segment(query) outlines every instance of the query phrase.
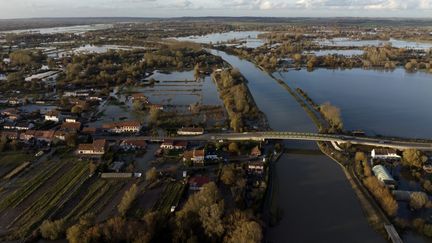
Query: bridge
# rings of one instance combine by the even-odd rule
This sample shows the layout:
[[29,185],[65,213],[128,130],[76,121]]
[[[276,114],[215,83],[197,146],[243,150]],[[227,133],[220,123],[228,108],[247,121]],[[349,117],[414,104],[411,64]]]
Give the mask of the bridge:
[[167,139],[176,140],[201,141],[252,141],[279,140],[317,141],[328,142],[335,142],[339,144],[345,143],[349,143],[357,145],[365,145],[369,146],[391,148],[400,150],[409,149],[416,149],[426,151],[432,151],[432,141],[415,141],[411,139],[391,138],[383,138],[355,136],[336,134],[308,133],[300,132],[267,131],[269,132],[255,132],[233,133],[209,133],[201,135],[187,136],[144,136],[134,135],[124,136],[120,135],[116,136],[100,136],[98,137],[110,140],[120,140],[133,138],[142,139],[150,141],[162,141]]

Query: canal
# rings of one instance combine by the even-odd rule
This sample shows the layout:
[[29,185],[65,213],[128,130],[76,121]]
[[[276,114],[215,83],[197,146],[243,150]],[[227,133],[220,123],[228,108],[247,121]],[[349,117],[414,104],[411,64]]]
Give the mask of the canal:
[[[274,183],[276,188],[274,205],[280,209],[282,217],[278,224],[267,231],[267,241],[273,242],[385,242],[382,236],[373,230],[366,220],[359,202],[339,165],[323,155],[294,154],[289,153],[282,156],[275,166]],[[254,64],[223,52],[212,50],[212,54],[220,56],[234,67],[239,69],[248,81],[248,86],[258,106],[266,115],[271,128],[275,130],[314,132],[316,128],[304,111],[290,95],[286,90],[282,89],[277,82],[264,72],[256,68]],[[286,142],[287,148],[294,148],[318,150],[316,143],[306,142]]]

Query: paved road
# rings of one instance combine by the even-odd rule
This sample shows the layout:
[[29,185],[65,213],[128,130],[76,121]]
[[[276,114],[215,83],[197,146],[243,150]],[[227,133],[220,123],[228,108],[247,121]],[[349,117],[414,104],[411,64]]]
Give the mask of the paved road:
[[104,138],[110,140],[120,140],[132,137],[152,141],[162,141],[167,139],[176,140],[203,141],[235,141],[254,140],[259,141],[279,139],[284,140],[322,141],[342,143],[347,143],[373,146],[378,147],[384,147],[398,149],[402,150],[411,148],[428,151],[432,151],[432,142],[426,142],[412,141],[409,139],[391,139],[368,137],[360,137],[344,135],[332,134],[306,133],[296,132],[247,132],[243,133],[214,133],[192,136],[159,137],[130,135],[128,136],[121,135],[117,136],[100,136],[97,138]]

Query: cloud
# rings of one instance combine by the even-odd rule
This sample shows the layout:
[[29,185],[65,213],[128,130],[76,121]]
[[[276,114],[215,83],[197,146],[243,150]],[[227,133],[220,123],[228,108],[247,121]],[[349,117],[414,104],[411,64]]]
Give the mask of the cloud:
[[315,8],[344,9],[342,8],[351,9],[361,9],[390,10],[400,10],[409,9],[428,10],[432,9],[432,5],[430,4],[430,0],[298,0],[295,5],[299,8],[304,8],[308,9]]

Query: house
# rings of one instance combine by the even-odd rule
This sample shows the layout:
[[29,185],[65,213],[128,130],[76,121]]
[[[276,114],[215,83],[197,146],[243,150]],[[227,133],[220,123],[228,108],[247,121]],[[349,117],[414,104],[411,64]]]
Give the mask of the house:
[[372,167],[372,170],[374,174],[378,179],[380,181],[385,185],[391,188],[395,188],[396,184],[396,182],[386,168],[382,165],[374,165],[376,166]]
[[264,163],[261,161],[256,161],[252,162],[249,162],[247,165],[247,171],[252,174],[257,174],[262,175],[264,172]]
[[151,104],[150,103],[149,108],[151,108],[159,110],[164,110],[164,106],[159,104]]
[[200,191],[203,187],[206,184],[210,182],[210,181],[209,177],[205,176],[193,176],[195,177],[191,177],[188,182],[189,182],[189,189],[193,191]]
[[64,122],[61,126],[61,128],[60,129],[64,131],[72,131],[77,132],[81,130],[81,123],[79,122]]
[[126,139],[128,140],[123,140],[120,145],[120,147],[124,150],[139,150],[146,149],[147,145],[146,141],[142,139]]
[[185,151],[183,155],[183,160],[184,162],[188,161],[192,161],[194,164],[195,165],[204,165],[205,157],[205,150],[203,149],[198,149],[200,150],[192,149],[194,150]]
[[96,133],[97,132],[97,128],[93,127],[85,127],[82,129],[82,133],[84,134],[88,134],[91,135]]
[[103,124],[102,128],[107,131],[113,133],[136,133],[140,131],[141,129],[141,123],[138,121],[124,121],[120,122],[116,122],[107,124]]
[[160,147],[161,149],[174,150],[172,149],[179,150],[183,150],[187,148],[188,142],[186,141],[167,140],[166,140],[164,140]]
[[0,137],[6,137],[6,138],[11,140],[15,140],[19,138],[19,132],[17,131],[0,131]]
[[180,135],[200,135],[204,134],[204,130],[203,128],[187,127],[186,128],[182,128],[177,131],[177,134]]
[[58,139],[62,141],[66,141],[67,136],[71,134],[71,133],[67,131],[57,130],[59,131],[55,131],[54,136],[54,138]]
[[20,139],[25,141],[29,141],[33,139],[37,141],[41,141],[49,143],[52,142],[55,137],[55,131],[51,130],[28,130],[24,133],[21,133],[20,135]]
[[1,113],[1,115],[5,117],[9,120],[14,121],[20,119],[20,111],[18,109],[14,108],[10,108],[3,110]]
[[149,97],[147,97],[142,93],[134,93],[131,98],[132,100],[133,101],[138,100],[136,101],[141,101],[147,104],[149,103],[148,98]]
[[401,157],[395,152],[397,151],[393,149],[389,149],[381,148],[379,149],[374,149],[371,151],[371,155],[372,159],[400,159]]
[[261,150],[258,145],[253,148],[252,149],[250,155],[253,157],[258,157],[262,155]]
[[60,111],[56,110],[52,110],[45,113],[45,121],[61,122],[60,121],[62,120],[62,116]]
[[8,130],[20,130],[20,131],[24,130],[28,130],[33,128],[34,126],[34,124],[30,122],[23,121],[21,122],[8,122],[3,125],[3,129]]
[[1,73],[0,74],[0,81],[6,81],[7,80],[7,76],[5,74]]
[[125,163],[121,161],[115,161],[109,168],[109,170],[117,172],[117,173],[121,171],[125,165]]
[[99,156],[104,155],[107,149],[107,141],[103,139],[98,139],[100,140],[94,140],[93,143],[85,144],[79,144],[77,152],[77,154],[84,155],[95,155]]

